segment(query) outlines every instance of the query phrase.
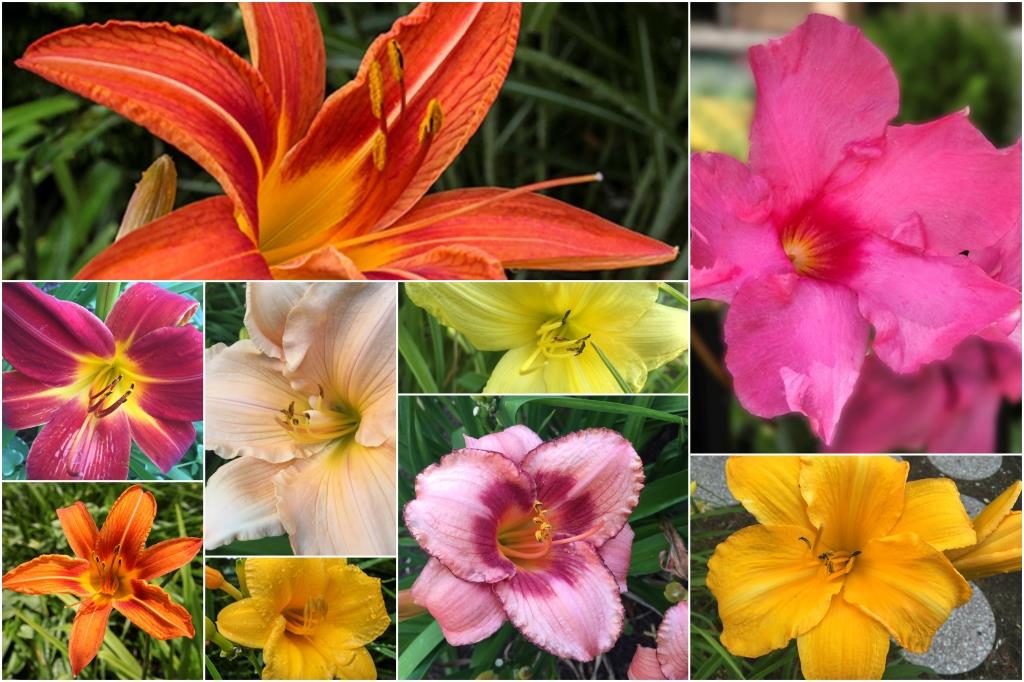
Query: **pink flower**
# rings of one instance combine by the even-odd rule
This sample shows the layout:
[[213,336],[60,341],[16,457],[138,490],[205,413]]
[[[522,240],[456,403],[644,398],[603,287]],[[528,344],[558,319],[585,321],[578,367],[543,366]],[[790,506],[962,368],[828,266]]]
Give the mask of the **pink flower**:
[[466,437],[467,448],[453,452],[417,475],[416,498],[405,506],[407,528],[431,558],[411,589],[413,600],[434,615],[450,645],[475,643],[493,634],[508,619],[528,640],[558,657],[587,661],[612,648],[624,625],[621,598],[630,561],[633,532],[627,522],[643,486],[642,463],[631,444],[618,433],[605,429],[588,429],[545,442],[523,425],[478,439]]
[[832,441],[838,419],[857,382],[869,343],[880,362],[901,375],[949,356],[963,339],[981,332],[1006,336],[1019,321],[1020,292],[995,280],[963,254],[995,245],[1019,220],[1021,197],[1021,142],[1005,150],[996,149],[968,122],[966,110],[920,125],[888,126],[898,109],[898,85],[888,61],[857,29],[825,16],[813,15],[787,36],[750,49],[750,60],[757,87],[749,166],[723,154],[696,154],[692,160],[693,295],[731,303],[725,323],[726,359],[738,399],[747,410],[763,418],[801,411],[824,442]]
[[165,473],[177,463],[196,437],[192,421],[202,419],[202,333],[187,324],[199,305],[193,300],[148,283],[134,284],[123,293],[103,321],[81,306],[49,296],[28,282],[3,284],[3,356],[15,370],[3,373],[3,425],[16,430],[44,425],[33,442],[27,458],[27,472],[30,479],[127,479],[132,440]]
[[687,602],[680,602],[669,608],[666,612],[657,633],[657,648],[638,646],[628,670],[628,677],[632,680],[688,680],[689,611]]

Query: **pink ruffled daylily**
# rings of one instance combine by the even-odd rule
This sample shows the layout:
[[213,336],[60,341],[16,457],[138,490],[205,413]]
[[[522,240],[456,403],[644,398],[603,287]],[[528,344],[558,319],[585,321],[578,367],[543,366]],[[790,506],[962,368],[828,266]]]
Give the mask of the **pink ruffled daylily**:
[[44,425],[33,442],[27,458],[27,472],[30,479],[127,479],[132,440],[164,473],[177,463],[197,436],[191,421],[202,419],[202,334],[188,323],[199,305],[193,300],[148,283],[133,284],[118,299],[104,322],[80,305],[49,296],[28,282],[3,284],[3,356],[15,370],[3,373],[3,424],[10,429],[23,429]]
[[628,677],[632,680],[688,680],[689,611],[687,602],[680,602],[667,609],[657,633],[657,648],[638,646],[628,670]]
[[898,84],[889,62],[857,29],[827,16],[813,15],[783,38],[750,49],[750,61],[757,87],[749,165],[717,153],[695,154],[692,161],[693,296],[730,303],[725,325],[726,361],[738,399],[747,410],[763,418],[800,411],[826,444],[832,441],[839,415],[855,387],[869,344],[879,361],[901,375],[948,356],[965,338],[983,332],[1006,337],[1020,320],[1020,292],[990,277],[962,252],[984,249],[998,242],[1019,221],[1021,198],[1021,148],[995,149],[960,111],[926,124],[889,126],[898,109]]
[[417,475],[416,498],[405,506],[405,522],[416,541],[432,557],[412,587],[412,598],[435,617],[450,645],[473,644],[491,635],[508,619],[530,642],[559,657],[588,662],[613,647],[623,628],[623,607],[619,593],[625,591],[634,533],[627,522],[643,486],[642,462],[630,443],[619,434],[608,429],[588,429],[545,442],[525,426],[516,426],[478,439],[466,437],[466,448],[452,452]]

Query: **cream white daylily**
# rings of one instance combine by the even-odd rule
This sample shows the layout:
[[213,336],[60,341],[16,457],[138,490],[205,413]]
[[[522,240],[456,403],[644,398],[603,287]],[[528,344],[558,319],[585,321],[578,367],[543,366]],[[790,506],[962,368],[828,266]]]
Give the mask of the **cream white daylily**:
[[659,304],[657,282],[492,282],[454,283],[415,282],[404,285],[410,299],[446,325],[462,333],[475,348],[486,351],[506,350],[483,389],[483,393],[619,393],[623,391],[596,349],[600,349],[633,392],[640,392],[650,371],[683,354],[688,346],[688,311]]
[[287,533],[295,554],[388,555],[396,551],[395,404],[395,291],[388,284],[334,283],[301,284],[269,282],[247,285],[245,325],[250,338],[227,346],[219,344],[206,351],[206,444],[220,456],[230,460],[209,478],[206,497],[205,545],[208,550],[231,542]]

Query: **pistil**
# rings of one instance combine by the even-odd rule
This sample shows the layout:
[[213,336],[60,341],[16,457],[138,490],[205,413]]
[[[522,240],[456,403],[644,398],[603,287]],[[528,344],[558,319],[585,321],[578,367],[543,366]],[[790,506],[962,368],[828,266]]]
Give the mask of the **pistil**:
[[[536,348],[519,369],[521,375],[529,374],[543,368],[546,363],[546,359],[555,358],[571,358],[581,355],[587,347],[587,342],[591,337],[591,333],[575,338],[565,337],[571,310],[567,310],[562,317],[550,320],[541,325],[536,332],[538,339]],[[545,359],[541,360],[542,353]]]

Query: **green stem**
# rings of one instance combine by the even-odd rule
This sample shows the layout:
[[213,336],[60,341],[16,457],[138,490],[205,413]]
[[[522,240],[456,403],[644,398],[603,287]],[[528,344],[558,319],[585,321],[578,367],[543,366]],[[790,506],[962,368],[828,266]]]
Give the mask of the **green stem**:
[[205,620],[206,636],[207,640],[220,648],[224,653],[229,655],[233,653],[235,649],[235,645],[217,630],[216,626],[210,618],[206,616]]
[[632,389],[602,350],[598,347],[596,343],[591,342],[591,345],[598,354],[601,359],[618,384],[621,390],[625,394],[633,393]]
[[121,284],[117,282],[102,282],[97,284],[96,303],[96,316],[105,321],[120,294],[120,288]]
[[680,302],[683,308],[688,310],[689,304],[688,298],[681,292],[672,286],[664,282],[658,284],[658,289]]

